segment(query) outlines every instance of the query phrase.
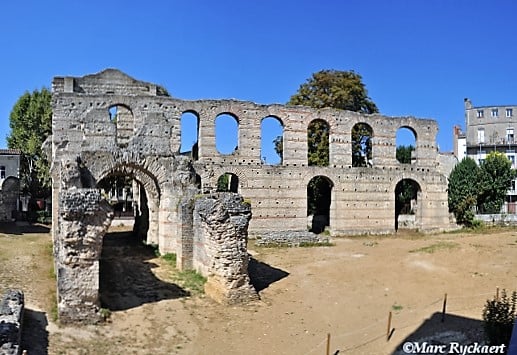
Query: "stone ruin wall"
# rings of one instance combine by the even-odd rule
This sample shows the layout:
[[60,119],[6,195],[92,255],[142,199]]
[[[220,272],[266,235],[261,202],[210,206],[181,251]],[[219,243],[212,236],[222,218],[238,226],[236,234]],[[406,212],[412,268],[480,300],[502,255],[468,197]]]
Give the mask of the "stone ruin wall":
[[[157,164],[162,166],[159,174],[166,174],[171,168],[159,160],[162,155],[178,154],[180,146],[180,118],[184,112],[193,112],[199,117],[199,159],[192,164],[206,190],[217,185],[217,177],[226,172],[239,176],[239,192],[251,202],[254,215],[250,223],[250,234],[280,229],[305,230],[307,223],[307,184],[315,175],[327,176],[333,182],[330,227],[332,235],[363,233],[392,233],[395,228],[395,185],[403,179],[413,179],[421,188],[421,204],[418,228],[425,231],[446,229],[450,227],[447,205],[447,179],[443,173],[442,160],[436,144],[437,125],[434,120],[405,117],[388,117],[376,114],[371,115],[328,109],[317,110],[305,107],[276,105],[258,105],[253,103],[230,100],[210,100],[188,101],[157,95],[158,90],[155,85],[134,80],[115,70],[108,70],[100,74],[81,78],[56,78],[53,85],[59,95],[61,115],[64,119],[54,129],[55,134],[62,135],[59,140],[68,142],[68,149],[75,145],[78,154],[92,152],[91,159],[110,159],[114,165],[124,155],[138,155],[134,147],[144,148],[147,154],[153,154]],[[279,117],[284,127],[284,155],[282,165],[273,166],[262,164],[260,148],[260,126],[262,118],[269,116]],[[307,127],[313,119],[324,119],[330,126],[330,163],[328,167],[315,167],[307,165]],[[365,122],[373,128],[373,154],[372,167],[364,168],[351,167],[351,130],[355,123]],[[215,118],[222,113],[230,113],[239,121],[239,147],[233,154],[223,155],[217,152],[215,145]],[[117,141],[117,126],[109,121],[108,108],[116,104],[127,107],[133,115],[133,135],[125,149]],[[396,159],[396,131],[403,126],[412,129],[417,137],[413,164],[401,164]],[[160,235],[160,225],[152,238],[166,244],[165,237]],[[165,219],[155,216],[161,225]],[[73,122],[67,122],[66,117],[73,118]]]
[[249,259],[247,249],[248,233],[247,235],[248,225],[251,218],[251,206],[243,201],[240,195],[233,193],[221,193],[196,199],[193,220],[194,231],[193,236],[194,248],[193,267],[209,277],[205,286],[206,294],[221,303],[231,304],[259,299],[257,293],[251,284],[247,271]]
[[[443,174],[435,139],[438,127],[435,121],[410,117],[389,117],[328,109],[318,110],[299,106],[267,105],[231,100],[209,100],[187,101],[164,96],[161,89],[153,84],[135,80],[116,70],[109,69],[98,74],[81,77],[56,77],[53,82],[53,117],[52,154],[53,200],[53,232],[56,257],[60,259],[59,246],[66,233],[59,229],[63,212],[59,209],[69,188],[95,189],[97,182],[110,174],[119,173],[133,177],[145,192],[148,223],[143,231],[149,243],[157,244],[161,253],[175,252],[180,268],[196,268],[207,271],[207,264],[197,257],[193,238],[196,228],[192,222],[195,197],[200,192],[195,186],[196,174],[200,177],[203,192],[213,191],[219,176],[231,172],[239,177],[239,193],[252,205],[253,217],[248,224],[250,234],[279,230],[305,230],[307,226],[307,185],[313,177],[323,175],[333,183],[330,213],[330,231],[332,235],[367,233],[389,233],[395,231],[395,186],[403,179],[413,179],[421,187],[415,225],[422,231],[450,229],[447,201],[447,179]],[[260,148],[261,119],[269,116],[277,117],[284,126],[283,164],[274,166],[262,164]],[[326,167],[307,166],[307,126],[315,119],[325,120],[330,126],[330,164]],[[365,122],[373,129],[372,147],[373,153],[372,167],[352,168],[351,130],[354,124]],[[238,149],[230,155],[218,154],[215,144],[215,118],[222,113],[232,114],[239,121]],[[179,154],[181,139],[181,114],[192,111],[199,119],[198,159],[194,161]],[[414,164],[400,164],[396,159],[396,131],[402,127],[412,128],[417,138]],[[116,120],[110,119],[109,109],[114,106],[120,108]],[[71,169],[79,171],[78,176],[72,177],[66,172]]]

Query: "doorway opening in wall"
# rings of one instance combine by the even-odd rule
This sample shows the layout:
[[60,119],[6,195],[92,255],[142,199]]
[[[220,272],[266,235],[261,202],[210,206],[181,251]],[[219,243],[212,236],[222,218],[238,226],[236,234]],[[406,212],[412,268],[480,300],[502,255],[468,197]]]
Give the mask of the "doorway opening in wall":
[[152,269],[158,266],[153,260],[157,260],[158,255],[156,246],[152,245],[148,235],[153,228],[151,215],[157,212],[155,199],[153,195],[135,175],[119,172],[111,173],[96,184],[102,195],[114,209],[115,216],[109,229],[103,239],[101,256],[99,263],[99,293],[102,308],[114,311],[129,309],[148,303],[166,299],[182,297],[187,294],[184,290],[174,284],[162,281],[155,276]]
[[413,164],[416,160],[416,134],[414,130],[408,127],[402,127],[397,130],[396,137],[396,158],[399,163],[406,164]]
[[415,181],[411,179],[403,179],[397,183],[395,190],[395,230],[404,229],[416,229],[420,226],[421,206],[421,198],[419,198],[421,193],[420,185]]
[[318,234],[323,232],[326,227],[330,226],[330,210],[332,198],[332,194],[333,182],[328,177],[319,175],[312,178],[307,185],[307,206],[308,226],[310,231]]

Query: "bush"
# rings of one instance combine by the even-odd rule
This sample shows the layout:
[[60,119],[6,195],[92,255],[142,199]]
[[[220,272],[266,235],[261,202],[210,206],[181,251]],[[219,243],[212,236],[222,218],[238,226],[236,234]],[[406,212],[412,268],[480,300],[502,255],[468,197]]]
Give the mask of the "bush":
[[37,215],[36,219],[38,223],[46,224],[50,224],[52,223],[51,218],[51,213],[47,211],[43,210],[39,210],[41,211],[36,211],[36,215]]
[[494,345],[509,344],[512,332],[514,322],[517,316],[516,312],[517,292],[513,290],[511,297],[507,295],[506,290],[503,289],[500,297],[498,300],[495,296],[493,300],[487,300],[483,311],[483,315],[485,335],[489,344]]

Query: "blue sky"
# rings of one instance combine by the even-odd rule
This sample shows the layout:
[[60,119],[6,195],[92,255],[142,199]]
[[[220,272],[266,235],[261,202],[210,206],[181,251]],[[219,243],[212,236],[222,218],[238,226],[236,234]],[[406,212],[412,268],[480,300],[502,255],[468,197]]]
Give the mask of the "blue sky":
[[349,0],[173,1],[111,1],[29,0],[1,2],[0,11],[0,147],[6,147],[5,137],[9,134],[9,114],[15,102],[24,92],[51,86],[53,76],[80,76],[98,72],[108,67],[120,69],[136,79],[158,83],[166,87],[173,96],[181,99],[232,98],[260,103],[285,103],[313,73],[323,69],[354,70],[361,75],[371,97],[383,114],[392,116],[407,115],[437,119],[439,126],[438,143],[442,151],[452,151],[452,125],[464,125],[463,99],[468,96],[475,105],[517,105],[517,2],[510,0]]

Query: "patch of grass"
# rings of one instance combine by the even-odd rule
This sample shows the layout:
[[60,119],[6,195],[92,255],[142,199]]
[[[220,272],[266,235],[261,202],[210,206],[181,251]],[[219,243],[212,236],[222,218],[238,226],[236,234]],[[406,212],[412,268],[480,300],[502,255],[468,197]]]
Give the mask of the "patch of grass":
[[203,276],[194,270],[190,269],[188,270],[180,271],[176,272],[173,276],[174,280],[178,285],[187,290],[191,292],[191,294],[200,294],[204,293],[204,284],[206,283],[207,279]]
[[58,320],[58,306],[56,293],[55,292],[50,295],[50,304],[51,302],[50,309],[50,313],[49,311],[52,320],[55,322],[59,321]]
[[203,276],[193,269],[189,269],[181,271],[176,269],[177,261],[177,255],[173,253],[167,253],[161,256],[161,257],[167,264],[173,268],[171,277],[171,281],[190,292],[192,295],[204,293],[204,284],[206,283],[207,279]]
[[100,308],[99,310],[99,314],[103,320],[104,321],[106,322],[111,316],[111,311],[109,309],[105,308]]
[[167,253],[161,256],[161,258],[165,260],[170,265],[174,267],[176,267],[177,258],[176,254],[172,253]]
[[459,245],[458,243],[445,241],[441,241],[425,247],[415,249],[408,251],[411,253],[427,253],[431,254],[437,252],[437,251],[454,249],[460,246]]
[[396,303],[392,305],[392,310],[398,312],[402,310],[403,308],[403,306]]
[[336,245],[328,241],[323,241],[325,242],[301,242],[299,245],[299,247],[329,247],[334,246]]

